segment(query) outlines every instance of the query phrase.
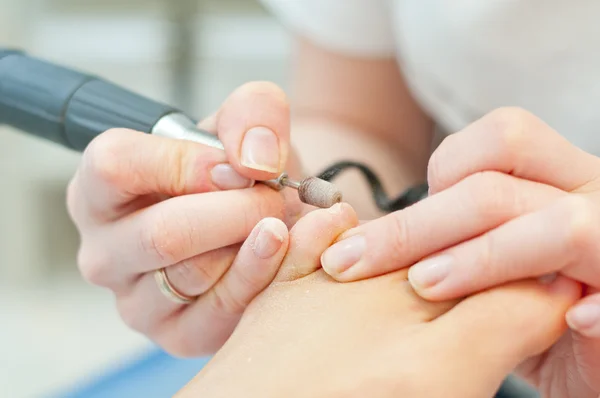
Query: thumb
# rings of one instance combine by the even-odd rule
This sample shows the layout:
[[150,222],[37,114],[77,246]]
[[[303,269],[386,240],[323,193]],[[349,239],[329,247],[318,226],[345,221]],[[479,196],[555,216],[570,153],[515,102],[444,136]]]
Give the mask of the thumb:
[[248,178],[256,180],[266,180],[274,178],[282,172],[288,160],[290,136],[290,116],[289,105],[285,94],[276,84],[265,82],[254,82],[243,85],[232,93],[224,103],[217,114],[216,119],[217,132],[219,139],[223,144],[229,161],[236,171]]
[[447,313],[431,323],[444,338],[444,343],[457,350],[456,355],[467,368],[467,372],[472,380],[480,380],[484,383],[500,382],[519,364],[528,358],[542,353],[555,343],[566,330],[565,315],[571,305],[581,297],[581,285],[565,277],[560,276],[553,282],[547,285],[537,281],[527,281],[505,285],[467,298]]

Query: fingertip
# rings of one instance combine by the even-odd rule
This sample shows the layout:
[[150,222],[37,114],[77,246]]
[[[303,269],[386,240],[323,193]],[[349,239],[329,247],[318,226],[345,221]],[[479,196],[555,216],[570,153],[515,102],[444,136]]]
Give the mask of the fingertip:
[[[344,220],[345,225],[349,225],[349,228],[353,228],[357,226],[359,222],[357,213],[354,208],[349,204],[344,202],[340,202],[335,204],[328,209],[323,210],[327,211],[335,216],[339,217]],[[344,230],[347,231],[348,229]]]
[[566,316],[566,321],[569,327],[574,331],[586,337],[595,339],[600,338],[600,295],[593,295],[585,298],[578,303],[569,310]]
[[278,276],[278,280],[293,280],[306,276],[322,266],[321,260],[324,252],[340,234],[357,225],[358,221],[355,211],[350,205],[343,203],[335,205],[328,209],[321,209],[312,211],[299,220],[290,231],[290,246],[286,258],[286,264]]
[[265,260],[273,257],[277,254],[286,250],[289,239],[288,229],[282,221],[276,218],[265,218],[258,223],[251,235],[252,239],[250,245],[255,256],[261,259]]
[[339,282],[348,282],[353,280],[360,279],[354,270],[361,269],[360,264],[366,249],[367,243],[366,238],[363,232],[356,224],[353,228],[347,230],[337,237],[337,238],[322,254],[320,260],[324,271],[331,277]]
[[309,231],[313,231],[318,234],[322,231],[329,230],[333,235],[332,239],[336,239],[343,233],[357,225],[358,221],[357,215],[353,207],[346,203],[338,203],[327,209],[318,209],[310,212],[300,219],[292,229],[292,234],[304,234]]
[[222,190],[228,190],[249,188],[254,186],[254,181],[243,176],[236,171],[230,164],[225,163],[221,163],[214,166],[210,172],[212,183],[218,188]]
[[242,246],[233,264],[229,270],[215,287],[216,294],[222,297],[234,297],[226,302],[233,303],[234,311],[242,311],[273,279],[279,270],[289,244],[289,236],[287,228],[281,220],[274,218],[264,218],[256,225]]
[[203,120],[198,123],[197,122],[197,127],[202,130],[206,131],[214,135],[218,134],[217,133],[217,115],[218,114],[214,113],[209,116]]
[[366,247],[366,241],[364,236],[359,234],[343,240],[333,245],[324,252],[321,257],[321,261],[324,271],[335,279],[341,282],[349,281],[352,277],[351,267],[356,267],[362,258]]
[[266,180],[274,178],[283,171],[288,160],[289,151],[290,119],[289,105],[285,92],[275,84],[268,82],[252,82],[243,85],[234,91],[225,102],[217,114],[217,127],[218,135],[225,148],[229,160],[243,176],[256,180]]

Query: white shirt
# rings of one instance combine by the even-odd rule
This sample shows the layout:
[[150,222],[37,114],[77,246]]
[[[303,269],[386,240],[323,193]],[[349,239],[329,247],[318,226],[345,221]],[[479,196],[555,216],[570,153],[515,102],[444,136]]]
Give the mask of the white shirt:
[[520,106],[537,115],[573,143],[600,156],[600,0],[262,0],[291,29],[324,47],[337,52],[367,57],[395,56],[416,98],[446,131],[454,132],[490,111],[500,106]]

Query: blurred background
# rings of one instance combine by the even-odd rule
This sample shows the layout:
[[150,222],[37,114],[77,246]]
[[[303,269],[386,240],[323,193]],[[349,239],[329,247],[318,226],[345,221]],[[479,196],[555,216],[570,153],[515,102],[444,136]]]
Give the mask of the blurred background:
[[[103,374],[126,364],[153,349],[143,337],[127,329],[119,320],[111,294],[82,282],[75,264],[79,238],[65,210],[65,189],[78,164],[79,155],[0,126],[0,173],[3,182],[0,200],[0,397],[20,398],[58,396]],[[212,113],[235,87],[250,80],[271,80],[285,87],[289,42],[282,27],[254,0],[0,0],[0,47],[22,48],[34,55],[94,73],[153,98],[175,104],[199,118]]]

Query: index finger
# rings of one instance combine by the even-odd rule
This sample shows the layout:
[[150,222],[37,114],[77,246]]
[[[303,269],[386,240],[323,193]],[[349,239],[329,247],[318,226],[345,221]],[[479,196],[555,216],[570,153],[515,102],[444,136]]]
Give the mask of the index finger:
[[265,217],[283,218],[285,204],[280,194],[265,186],[257,186],[251,189],[182,196],[167,200],[123,218],[101,230],[92,244],[83,246],[80,252],[80,262],[88,264],[90,277],[106,285],[105,280],[112,280],[153,271],[220,248],[230,246],[244,241],[258,222]]
[[517,108],[501,108],[485,116],[459,132],[446,138],[431,157],[428,169],[428,178],[431,195],[444,190],[470,175],[483,171],[498,171],[526,179],[547,184],[566,191],[576,190],[597,177],[600,160],[572,144],[540,119],[525,111]]
[[352,281],[382,275],[411,265],[425,257],[479,235],[504,223],[520,215],[539,209],[557,198],[568,194],[555,188],[496,172],[487,172],[471,176],[452,187],[428,198],[408,208],[388,215],[351,230],[326,251],[322,259],[322,265],[326,272],[339,281]]
[[86,202],[78,217],[90,216],[101,221],[107,221],[118,217],[124,212],[122,207],[138,197],[152,194],[170,197],[215,191],[222,189],[246,188],[252,186],[252,181],[241,176],[227,165],[226,155],[223,151],[192,142],[161,137],[125,129],[114,129],[104,133],[94,139],[84,153],[81,164],[73,183],[71,202]]

